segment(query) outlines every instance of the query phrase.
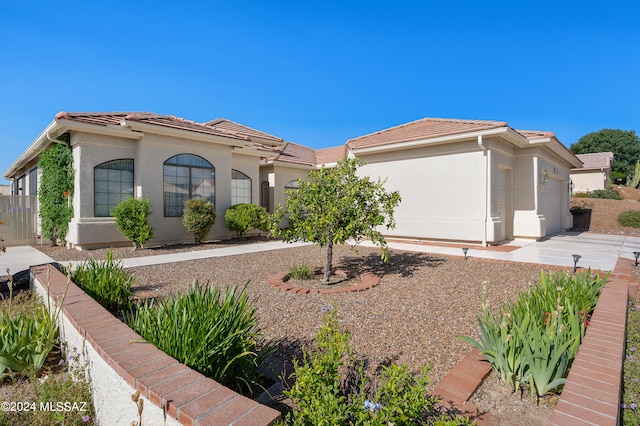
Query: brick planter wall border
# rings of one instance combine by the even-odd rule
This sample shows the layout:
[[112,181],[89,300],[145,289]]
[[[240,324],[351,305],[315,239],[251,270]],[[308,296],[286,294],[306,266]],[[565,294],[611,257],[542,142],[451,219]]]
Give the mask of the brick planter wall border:
[[[360,275],[359,277],[360,283],[352,286],[332,289],[316,289],[299,286],[288,282],[289,274],[285,272],[274,275],[267,279],[267,283],[278,289],[298,294],[330,294],[356,292],[368,290],[378,285],[380,280],[379,277],[372,273],[367,272]],[[336,274],[344,274],[342,270],[337,270]]]
[[61,336],[79,349],[88,361],[97,420],[101,424],[129,424],[138,418],[137,409],[129,396],[138,390],[146,401],[143,413],[143,424],[225,425],[230,424],[252,426],[272,425],[281,415],[278,411],[258,403],[231,390],[193,370],[148,343],[142,343],[139,335],[111,314],[56,269],[48,265],[31,267],[31,282],[34,289],[58,306],[66,290],[66,296],[62,302],[60,319]]

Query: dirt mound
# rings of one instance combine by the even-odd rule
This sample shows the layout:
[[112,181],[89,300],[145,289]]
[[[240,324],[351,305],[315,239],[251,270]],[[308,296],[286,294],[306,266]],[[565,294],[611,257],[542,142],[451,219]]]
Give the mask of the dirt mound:
[[571,198],[571,205],[574,216],[574,225],[572,230],[577,231],[587,231],[618,234],[640,235],[640,229],[626,227],[619,224],[617,219],[620,213],[630,210],[640,210],[640,189],[636,189],[623,186],[613,186],[624,199],[622,200],[599,199],[587,198]]

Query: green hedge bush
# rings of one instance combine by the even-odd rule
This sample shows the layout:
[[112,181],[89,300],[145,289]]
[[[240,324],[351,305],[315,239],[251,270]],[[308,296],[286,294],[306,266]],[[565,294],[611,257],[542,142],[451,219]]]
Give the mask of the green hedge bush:
[[111,212],[115,219],[115,223],[117,230],[133,243],[136,250],[142,248],[147,241],[154,237],[154,232],[149,222],[150,217],[152,212],[150,200],[145,198],[137,198],[131,197],[117,204]]
[[195,244],[200,244],[204,241],[215,222],[216,218],[215,208],[211,202],[205,199],[199,198],[196,198],[185,201],[182,222],[188,233],[194,234]]
[[624,226],[636,228],[640,228],[640,211],[626,211],[619,214],[618,219],[619,223]]
[[235,232],[238,238],[243,238],[247,232],[253,229],[258,229],[265,232],[268,228],[268,223],[267,219],[268,213],[263,207],[252,204],[245,203],[231,206],[225,213],[225,221],[228,229]]

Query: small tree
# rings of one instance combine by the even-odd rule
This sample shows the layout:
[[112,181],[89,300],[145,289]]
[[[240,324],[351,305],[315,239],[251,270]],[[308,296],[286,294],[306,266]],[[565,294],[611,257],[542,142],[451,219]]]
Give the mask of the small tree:
[[211,202],[205,199],[199,198],[196,198],[185,201],[184,206],[184,210],[182,222],[188,232],[193,234],[195,239],[195,244],[201,244],[211,229],[215,222],[216,218],[215,208]]
[[41,153],[38,164],[38,168],[41,172],[39,192],[39,211],[43,236],[51,241],[52,245],[64,244],[70,220],[73,216],[73,209],[70,201],[73,197],[74,183],[73,157],[71,147],[67,144],[62,143],[55,145]]
[[244,235],[250,230],[255,229],[266,230],[264,225],[267,212],[265,208],[252,204],[245,203],[247,204],[239,204],[231,206],[225,213],[225,221],[228,229],[235,232],[238,238],[244,238]]
[[[386,192],[383,186],[384,182],[379,180],[373,183],[368,176],[361,177],[357,175],[357,168],[365,163],[360,159],[346,159],[333,168],[323,168],[309,173],[309,181],[299,181],[299,189],[289,192],[285,208],[278,207],[272,218],[271,225],[271,232],[287,241],[310,241],[322,247],[327,245],[327,255],[323,281],[328,284],[332,266],[333,244],[344,244],[349,238],[358,242],[366,237],[382,249],[382,261],[388,260],[386,241],[377,227],[384,225],[387,229],[395,227],[393,213],[401,198],[398,192]],[[286,216],[290,227],[284,228],[279,226]]]
[[134,250],[141,249],[146,242],[155,236],[153,229],[149,223],[149,219],[152,213],[150,200],[145,198],[135,198],[131,197],[120,202],[117,206],[113,208],[112,213],[115,219],[115,223],[117,230],[123,234],[128,239],[134,243]]

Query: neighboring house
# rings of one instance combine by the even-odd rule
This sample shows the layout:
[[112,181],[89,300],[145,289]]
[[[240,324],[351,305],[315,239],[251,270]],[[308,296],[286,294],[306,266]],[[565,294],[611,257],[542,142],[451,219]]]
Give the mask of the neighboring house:
[[489,244],[510,240],[516,237],[539,238],[571,228],[573,222],[569,204],[569,175],[571,169],[580,166],[580,161],[549,132],[515,130],[504,122],[480,120],[437,119],[426,118],[348,140],[346,144],[350,155],[363,159],[367,162],[360,173],[386,180],[386,189],[400,191],[402,201],[395,212],[397,227],[385,233],[391,236],[414,238],[471,241]]
[[183,202],[190,197],[201,197],[212,201],[216,207],[218,217],[209,238],[226,238],[230,235],[225,225],[224,212],[233,204],[258,201],[260,160],[269,153],[269,147],[282,145],[282,139],[224,119],[201,123],[170,116],[147,113],[72,113],[60,112],[55,118],[3,175],[14,182],[14,193],[34,194],[38,186],[32,185],[37,179],[37,162],[40,153],[64,134],[69,134],[73,155],[75,174],[75,189],[72,202],[74,211],[67,236],[68,246],[81,249],[129,243],[116,229],[109,211],[123,199],[132,196],[150,198],[153,209],[151,221],[157,237],[150,243],[159,244],[191,240],[181,222]]
[[611,152],[601,152],[599,153],[579,154],[575,156],[583,163],[582,167],[573,168],[571,171],[571,179],[573,186],[573,192],[587,192],[600,189],[605,189],[607,180],[610,176],[612,163],[615,155]]
[[13,182],[14,193],[33,194],[37,191],[37,162],[40,153],[64,134],[69,134],[76,170],[73,200],[74,214],[67,237],[69,246],[81,249],[129,243],[116,229],[109,211],[122,199],[132,196],[150,198],[154,210],[151,221],[157,236],[149,243],[154,245],[191,240],[181,223],[182,204],[189,197],[205,197],[215,203],[218,219],[208,238],[223,239],[232,236],[225,226],[224,213],[231,205],[245,202],[261,205],[270,211],[285,203],[287,190],[296,190],[299,179],[306,179],[309,171],[322,166],[331,167],[347,156],[356,156],[368,162],[359,172],[385,180],[387,189],[400,191],[402,200],[395,214],[397,228],[386,232],[388,236],[424,239],[457,240],[493,244],[517,237],[538,238],[570,228],[573,220],[569,210],[569,171],[582,163],[558,141],[552,133],[514,130],[504,122],[477,120],[423,119],[349,140],[344,145],[317,150],[297,144],[225,119],[199,123],[176,117],[145,113],[60,113],[3,175]]
[[11,189],[10,185],[0,185],[0,196],[6,196],[11,195]]

